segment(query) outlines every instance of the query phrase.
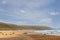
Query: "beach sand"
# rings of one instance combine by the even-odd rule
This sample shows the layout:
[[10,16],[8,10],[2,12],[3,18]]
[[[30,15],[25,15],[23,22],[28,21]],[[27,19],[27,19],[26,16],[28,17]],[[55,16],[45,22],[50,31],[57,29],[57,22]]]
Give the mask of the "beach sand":
[[10,31],[12,32],[8,31],[9,32],[4,31],[2,32],[0,32],[0,40],[60,40],[60,36],[56,36],[43,34],[23,34],[23,32],[16,32]]

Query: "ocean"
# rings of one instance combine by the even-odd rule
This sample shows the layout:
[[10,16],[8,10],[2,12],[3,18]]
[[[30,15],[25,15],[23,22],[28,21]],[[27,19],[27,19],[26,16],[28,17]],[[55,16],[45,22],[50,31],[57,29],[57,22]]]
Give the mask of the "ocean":
[[23,30],[29,34],[42,34],[53,35],[60,36],[60,30]]

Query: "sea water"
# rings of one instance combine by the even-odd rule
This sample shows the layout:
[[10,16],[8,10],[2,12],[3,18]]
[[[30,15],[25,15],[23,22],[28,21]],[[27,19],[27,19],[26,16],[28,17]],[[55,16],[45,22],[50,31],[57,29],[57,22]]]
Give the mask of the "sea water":
[[31,34],[42,34],[53,35],[60,36],[60,30],[24,30],[28,33]]

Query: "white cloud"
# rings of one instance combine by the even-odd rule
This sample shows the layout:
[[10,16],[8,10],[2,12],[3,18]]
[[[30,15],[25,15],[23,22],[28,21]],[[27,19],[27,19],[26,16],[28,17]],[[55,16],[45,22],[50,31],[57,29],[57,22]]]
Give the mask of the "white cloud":
[[24,10],[20,10],[20,13],[26,13],[26,11]]
[[[54,2],[56,0],[5,0],[10,4],[18,7],[19,6],[23,7],[21,6],[26,7],[27,7],[31,9],[32,7],[32,9],[36,7],[40,7],[38,8],[44,7]],[[3,3],[5,3],[4,1]]]
[[34,7],[32,8],[37,7],[44,7],[54,2],[54,0],[35,0],[28,2],[26,5],[31,8]]
[[6,1],[2,1],[2,4],[6,4],[7,2]]
[[[28,20],[32,21],[36,21],[42,18],[47,17],[47,15],[45,11],[44,12],[40,11],[35,11],[33,12],[29,10],[20,10],[16,12],[15,13],[15,17],[20,19]],[[20,17],[21,18],[19,18],[19,17]]]
[[24,25],[29,24],[25,21],[19,21],[14,24],[20,25]]
[[51,12],[50,15],[59,15],[59,12]]
[[[22,19],[27,21],[28,19],[30,23],[30,21],[37,23],[39,19],[40,20],[41,19],[43,20],[40,21],[43,22],[50,23],[52,21],[50,20],[52,19],[48,18],[45,17],[48,17],[46,13],[48,13],[44,11],[46,10],[42,10],[42,11],[38,9],[39,6],[39,8],[44,7],[53,2],[53,0],[8,0],[4,1],[1,3],[6,4],[7,1],[9,7],[11,7],[9,10],[9,12],[10,14],[7,13],[6,15],[11,16],[11,19],[13,19],[22,20]],[[18,21],[20,22],[16,21],[16,24],[27,24],[27,22],[23,21]],[[38,10],[39,11],[35,10],[31,10],[34,9],[35,8],[36,6]],[[47,19],[42,19],[43,18],[45,18]],[[13,11],[11,11],[12,9]],[[14,20],[12,20],[10,20],[12,21]],[[24,8],[25,8],[25,9],[24,10]],[[31,9],[31,8],[32,8],[33,9]],[[14,9],[15,9],[16,10],[14,10]],[[10,19],[10,18],[9,17],[9,19]],[[15,22],[14,21],[14,23],[15,23]]]
[[41,23],[52,23],[52,19],[50,18],[43,18],[45,19],[41,19],[40,22]]

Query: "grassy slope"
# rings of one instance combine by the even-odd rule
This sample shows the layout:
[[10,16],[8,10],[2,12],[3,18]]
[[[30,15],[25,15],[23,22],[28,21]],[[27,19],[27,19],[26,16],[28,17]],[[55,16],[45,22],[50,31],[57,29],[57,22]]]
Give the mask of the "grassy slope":
[[20,26],[11,24],[1,23],[0,24],[0,30],[28,30],[26,29],[30,30],[28,29],[33,30],[48,30],[52,29],[52,28],[44,26]]

